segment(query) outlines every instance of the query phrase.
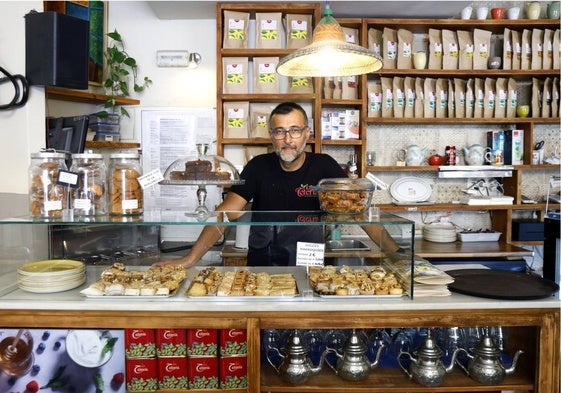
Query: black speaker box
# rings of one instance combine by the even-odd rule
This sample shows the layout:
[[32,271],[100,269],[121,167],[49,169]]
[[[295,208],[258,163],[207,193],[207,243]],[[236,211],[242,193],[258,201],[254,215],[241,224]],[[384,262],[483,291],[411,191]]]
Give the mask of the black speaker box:
[[25,14],[26,53],[26,77],[31,85],[52,86],[80,89],[88,89],[89,32],[89,22],[84,20],[55,12],[50,11],[41,13],[33,12]]

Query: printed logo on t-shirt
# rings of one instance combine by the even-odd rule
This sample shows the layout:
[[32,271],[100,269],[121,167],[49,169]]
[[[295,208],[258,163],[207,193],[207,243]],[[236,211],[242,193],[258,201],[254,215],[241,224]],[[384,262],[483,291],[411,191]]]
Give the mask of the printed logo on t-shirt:
[[317,191],[308,184],[301,184],[300,186],[295,189],[296,195],[299,197],[317,197]]

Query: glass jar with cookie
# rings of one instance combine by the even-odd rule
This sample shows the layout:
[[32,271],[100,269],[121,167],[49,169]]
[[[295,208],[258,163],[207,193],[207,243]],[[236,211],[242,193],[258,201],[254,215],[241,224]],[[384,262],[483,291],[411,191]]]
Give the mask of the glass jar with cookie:
[[138,179],[142,174],[140,158],[140,154],[136,153],[120,153],[116,154],[111,154],[108,175],[108,184],[109,192],[108,197],[109,215],[135,215],[142,214],[143,210],[143,191]]
[[65,154],[51,151],[44,151],[31,154],[31,161],[29,169],[29,208],[31,216],[45,218],[54,218],[62,216],[63,209],[67,208],[68,198],[66,187],[58,183],[59,170],[67,170],[65,159]]

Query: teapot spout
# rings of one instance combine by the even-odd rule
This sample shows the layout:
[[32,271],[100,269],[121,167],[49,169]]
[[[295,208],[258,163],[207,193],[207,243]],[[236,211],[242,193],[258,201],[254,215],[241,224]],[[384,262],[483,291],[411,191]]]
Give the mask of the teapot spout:
[[382,343],[379,347],[376,353],[376,355],[374,361],[370,363],[370,369],[373,369],[377,367],[378,366],[380,357],[382,352],[385,348],[385,343]]
[[321,355],[319,361],[317,365],[310,368],[310,372],[312,375],[316,375],[320,373],[323,367],[324,363],[328,363],[329,364],[330,363],[326,361],[326,356],[328,352],[327,350],[324,350]]
[[513,360],[511,367],[510,367],[507,369],[505,369],[505,374],[508,375],[514,373],[519,356],[524,353],[522,350],[518,350],[515,354]]
[[457,355],[461,352],[464,351],[467,353],[463,348],[456,348],[453,353],[451,358],[450,363],[448,366],[445,366],[446,373],[450,373],[453,369],[456,362]]

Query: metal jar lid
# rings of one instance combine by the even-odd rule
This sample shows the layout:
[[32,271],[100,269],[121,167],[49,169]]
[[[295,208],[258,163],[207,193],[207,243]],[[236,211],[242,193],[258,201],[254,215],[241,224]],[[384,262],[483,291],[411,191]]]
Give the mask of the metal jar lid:
[[103,155],[98,153],[93,153],[93,151],[89,150],[88,150],[81,153],[76,153],[72,154],[72,158],[75,159],[103,159]]
[[138,153],[115,153],[117,154],[112,154],[108,157],[111,159],[136,159],[140,158],[140,154]]
[[65,159],[66,156],[65,153],[61,153],[48,151],[45,151],[41,152],[32,153],[30,158],[39,158],[43,159],[44,158],[61,159]]

